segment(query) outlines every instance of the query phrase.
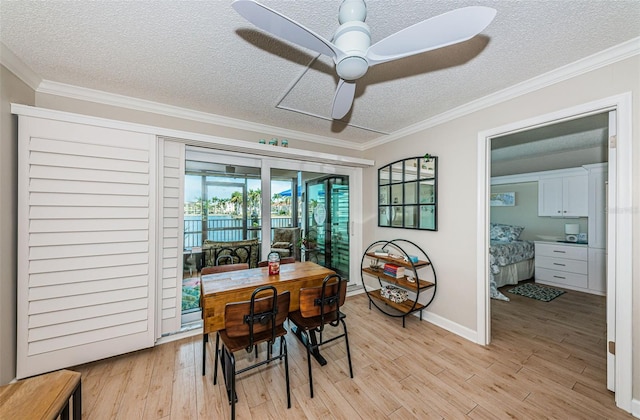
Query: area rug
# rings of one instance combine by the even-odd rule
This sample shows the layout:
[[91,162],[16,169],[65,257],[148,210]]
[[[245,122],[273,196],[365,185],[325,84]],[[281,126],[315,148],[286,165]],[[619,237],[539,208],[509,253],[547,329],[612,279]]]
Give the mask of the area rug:
[[509,293],[511,293],[531,298],[546,302],[548,302],[565,293],[564,291],[550,287],[538,285],[533,283],[525,283],[508,290]]

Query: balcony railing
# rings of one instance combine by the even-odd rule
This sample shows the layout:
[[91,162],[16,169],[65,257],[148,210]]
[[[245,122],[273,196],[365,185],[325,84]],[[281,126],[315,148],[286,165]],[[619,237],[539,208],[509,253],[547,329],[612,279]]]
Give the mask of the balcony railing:
[[[261,240],[261,230],[260,219],[257,223],[254,227],[252,219],[247,220],[246,226],[246,238],[243,223],[243,219],[239,218],[226,217],[226,218],[215,217],[207,220],[206,225],[206,239],[214,241],[233,241],[256,238]],[[202,246],[203,240],[203,223],[200,216],[185,216],[184,225],[184,248],[188,249],[195,247]],[[274,228],[291,226],[291,218],[279,218],[271,218],[272,232]]]

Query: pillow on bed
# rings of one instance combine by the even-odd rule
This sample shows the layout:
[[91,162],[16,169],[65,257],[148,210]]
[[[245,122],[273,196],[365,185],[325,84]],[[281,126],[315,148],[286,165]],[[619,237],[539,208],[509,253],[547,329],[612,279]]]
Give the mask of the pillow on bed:
[[505,242],[511,242],[517,240],[524,229],[524,227],[494,223],[490,223],[490,240],[500,241]]

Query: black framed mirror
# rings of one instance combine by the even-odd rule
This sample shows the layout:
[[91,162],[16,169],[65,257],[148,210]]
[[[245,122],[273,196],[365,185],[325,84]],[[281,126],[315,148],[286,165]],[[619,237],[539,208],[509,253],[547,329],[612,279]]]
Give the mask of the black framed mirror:
[[437,231],[437,156],[426,155],[425,157],[413,157],[397,161],[382,167],[378,170],[378,226]]

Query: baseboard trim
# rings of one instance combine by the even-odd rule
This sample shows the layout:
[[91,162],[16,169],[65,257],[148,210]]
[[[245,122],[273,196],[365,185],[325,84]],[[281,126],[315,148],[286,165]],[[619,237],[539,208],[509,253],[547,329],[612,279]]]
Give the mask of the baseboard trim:
[[640,400],[638,399],[632,399],[631,404],[631,413],[634,417],[639,418],[640,418]]
[[203,327],[199,327],[167,335],[161,337],[155,342],[154,346],[155,346],[175,341],[182,339],[199,335],[203,334]]
[[[423,312],[422,318],[427,321],[435,325],[464,338],[475,343],[478,343],[478,338],[477,331],[471,329],[467,327],[465,327],[450,320],[442,317],[431,312]],[[414,315],[419,317],[419,312]]]

